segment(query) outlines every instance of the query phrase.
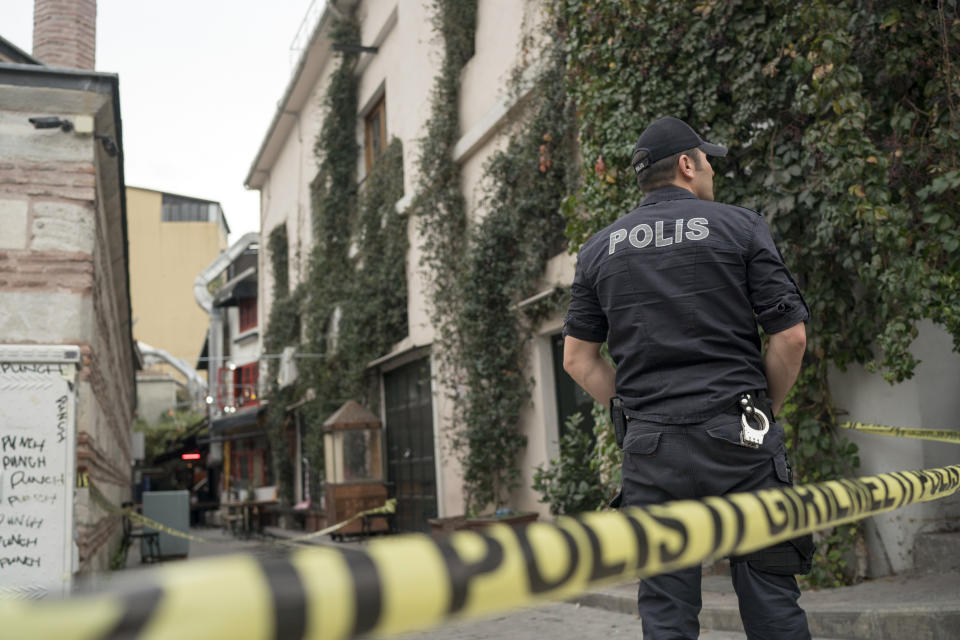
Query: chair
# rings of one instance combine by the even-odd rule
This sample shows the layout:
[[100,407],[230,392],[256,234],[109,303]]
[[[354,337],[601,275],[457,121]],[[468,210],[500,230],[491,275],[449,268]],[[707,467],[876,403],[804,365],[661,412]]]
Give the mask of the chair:
[[[136,529],[135,530],[129,517],[124,515],[122,520],[123,526],[124,546],[128,548],[132,539],[142,539],[146,545],[146,554],[141,553],[141,562],[154,562],[160,560],[159,536],[159,532],[145,532],[142,527]],[[131,502],[124,502],[122,506],[126,509],[134,507]],[[143,550],[143,544],[140,549]]]

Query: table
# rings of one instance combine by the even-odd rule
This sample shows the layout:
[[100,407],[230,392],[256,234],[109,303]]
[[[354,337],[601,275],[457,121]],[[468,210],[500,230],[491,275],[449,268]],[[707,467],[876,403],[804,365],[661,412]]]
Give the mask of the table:
[[231,532],[233,529],[232,522],[239,521],[243,537],[248,538],[254,533],[258,534],[262,534],[263,529],[261,517],[264,511],[263,507],[270,505],[276,505],[279,501],[276,499],[268,500],[226,502],[221,505],[227,507],[227,518]]

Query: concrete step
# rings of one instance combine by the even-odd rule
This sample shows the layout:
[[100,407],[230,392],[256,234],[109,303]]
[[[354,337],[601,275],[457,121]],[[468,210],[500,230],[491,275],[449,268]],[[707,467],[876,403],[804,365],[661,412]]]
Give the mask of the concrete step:
[[[816,637],[852,640],[875,640],[908,638],[912,640],[946,640],[960,638],[960,572],[889,577],[872,580],[854,586],[831,589],[804,591],[799,602],[807,613],[811,633]],[[703,607],[700,618],[701,628],[722,631],[743,631],[736,596],[727,576],[705,576],[703,580]],[[590,592],[572,600],[583,605],[624,613],[636,613],[636,583],[616,586]]]
[[942,573],[960,571],[960,532],[951,532],[949,533],[923,533],[916,536],[914,543],[914,559],[915,567],[918,572],[937,572]]

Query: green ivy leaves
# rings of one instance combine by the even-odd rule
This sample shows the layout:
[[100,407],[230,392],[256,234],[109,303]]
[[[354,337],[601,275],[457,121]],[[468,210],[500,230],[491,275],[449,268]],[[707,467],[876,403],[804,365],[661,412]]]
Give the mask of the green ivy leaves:
[[[286,448],[285,434],[286,406],[304,398],[311,389],[315,398],[300,408],[306,428],[304,447],[312,469],[313,495],[318,495],[324,467],[322,422],[347,399],[355,399],[376,411],[380,391],[372,390],[365,377],[367,363],[385,353],[408,334],[407,323],[406,256],[408,248],[407,219],[397,212],[396,203],[403,195],[403,150],[399,140],[392,140],[365,178],[363,189],[358,191],[356,172],[359,149],[355,138],[357,81],[354,69],[356,54],[344,54],[331,79],[324,100],[327,113],[314,147],[319,172],[311,184],[312,219],[315,243],[309,257],[306,279],[293,291],[289,291],[289,248],[286,228],[283,224],[271,232],[268,243],[274,274],[274,301],[263,342],[269,354],[279,354],[285,346],[299,344],[312,358],[300,361],[297,384],[281,390],[275,384],[278,360],[269,360],[268,421],[274,455],[284,494],[289,500],[292,490],[292,464]],[[357,24],[344,19],[333,26],[334,41],[356,42]],[[357,251],[351,256],[351,242]]]
[[460,68],[472,54],[476,0],[443,0],[435,3],[435,30],[443,37],[445,58],[434,87],[430,126],[420,150],[421,191],[414,204],[424,239],[423,266],[431,281],[436,350],[441,365],[439,375],[447,388],[456,389],[451,440],[463,466],[465,499],[468,512],[504,506],[519,483],[518,457],[526,445],[526,437],[520,430],[521,415],[529,403],[532,383],[526,368],[526,354],[534,321],[557,309],[563,296],[549,296],[535,309],[519,309],[517,303],[535,294],[547,259],[565,248],[560,202],[574,174],[573,117],[565,92],[563,55],[552,49],[519,120],[514,123],[506,150],[495,154],[485,169],[484,217],[476,226],[468,227],[458,168],[451,157],[458,134],[456,97]]
[[[763,211],[811,306],[806,374],[794,392],[794,408],[787,415],[794,428],[793,452],[803,481],[830,478],[848,472],[856,461],[855,451],[834,436],[826,364],[865,364],[895,383],[911,376],[917,364],[909,350],[919,319],[928,317],[948,328],[960,346],[958,278],[960,263],[958,141],[960,24],[955,6],[938,7],[897,0],[875,2],[808,0],[799,4],[783,0],[722,2],[595,2],[591,0],[554,0],[554,8],[569,24],[564,45],[568,68],[568,89],[577,104],[585,184],[563,203],[568,235],[574,246],[634,207],[640,198],[627,167],[633,141],[650,121],[669,114],[686,120],[707,138],[727,142],[731,154],[717,165],[716,198]],[[589,170],[601,157],[608,171]],[[836,565],[825,573],[839,576],[842,568]]]

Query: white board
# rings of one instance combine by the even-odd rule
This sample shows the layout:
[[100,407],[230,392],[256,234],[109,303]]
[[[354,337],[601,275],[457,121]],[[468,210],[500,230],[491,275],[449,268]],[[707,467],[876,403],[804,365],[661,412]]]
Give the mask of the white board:
[[34,598],[67,592],[71,584],[73,569],[73,507],[76,449],[76,414],[75,381],[80,349],[70,346],[0,345],[0,597]]

